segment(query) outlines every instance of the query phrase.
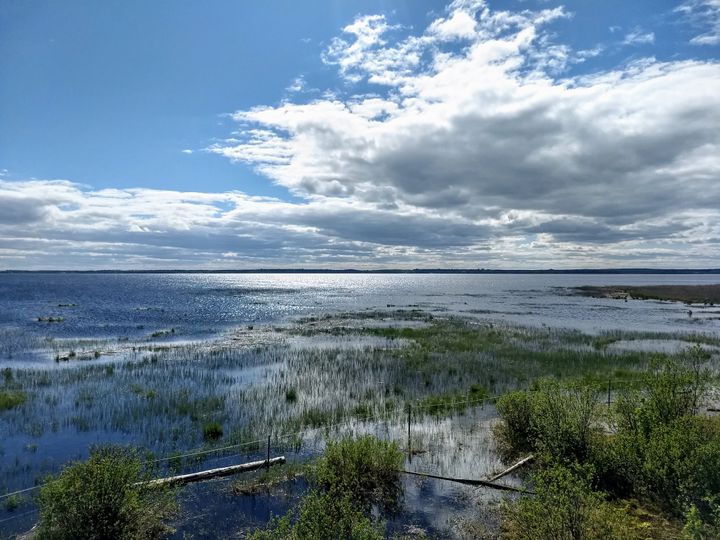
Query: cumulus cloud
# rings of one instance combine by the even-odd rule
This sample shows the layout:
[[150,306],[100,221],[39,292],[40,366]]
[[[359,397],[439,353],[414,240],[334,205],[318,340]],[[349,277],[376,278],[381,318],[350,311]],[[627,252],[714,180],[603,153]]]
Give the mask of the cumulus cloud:
[[[252,167],[299,198],[300,203],[254,197],[238,192],[211,194],[148,190],[93,190],[65,182],[0,182],[0,208],[14,208],[0,224],[0,261],[18,265],[51,260],[56,253],[92,252],[98,265],[193,266],[371,266],[571,267],[609,265],[718,266],[720,218],[720,64],[705,60],[662,61],[649,57],[583,76],[573,75],[572,66],[603,53],[602,47],[577,51],[553,33],[552,22],[573,18],[564,8],[514,11],[494,10],[483,0],[457,0],[423,30],[411,32],[382,15],[358,16],[325,50],[322,61],[335,68],[345,85],[308,102],[291,100],[234,112],[237,128],[232,137],[206,150]],[[633,42],[651,39],[638,29]]]
[[[304,198],[324,197],[386,207],[421,209],[447,219],[462,219],[485,223],[499,213],[520,211],[549,216],[547,223],[574,224],[582,234],[570,235],[556,227],[544,229],[548,238],[603,242],[647,239],[648,220],[671,220],[671,216],[720,207],[720,130],[720,65],[710,61],[660,61],[648,57],[613,69],[579,77],[567,76],[568,65],[603,51],[577,51],[555,40],[545,27],[554,20],[571,17],[563,8],[516,12],[492,11],[484,1],[456,1],[422,33],[392,41],[393,27],[382,17],[359,17],[331,46],[326,57],[349,83],[372,83],[381,90],[369,96],[348,95],[301,104],[289,103],[235,112],[234,119],[251,127],[240,142],[211,148],[216,153],[254,165],[263,174]],[[654,35],[636,28],[624,39],[628,43],[652,43]],[[655,229],[665,238],[683,234],[684,227]],[[446,42],[462,40],[464,47],[446,48]],[[525,234],[543,232],[532,227]]]

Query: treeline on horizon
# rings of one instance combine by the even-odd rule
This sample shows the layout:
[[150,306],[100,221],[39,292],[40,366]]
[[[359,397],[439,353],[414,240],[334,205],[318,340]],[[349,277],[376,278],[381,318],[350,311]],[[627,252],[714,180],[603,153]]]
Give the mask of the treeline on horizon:
[[681,269],[669,268],[657,269],[647,268],[575,269],[454,269],[431,268],[425,269],[351,269],[287,268],[258,268],[256,269],[145,269],[130,270],[112,269],[84,270],[66,270],[60,269],[30,270],[12,269],[0,270],[0,273],[66,273],[89,274],[251,274],[257,273],[262,274],[720,274],[720,268],[692,269]]

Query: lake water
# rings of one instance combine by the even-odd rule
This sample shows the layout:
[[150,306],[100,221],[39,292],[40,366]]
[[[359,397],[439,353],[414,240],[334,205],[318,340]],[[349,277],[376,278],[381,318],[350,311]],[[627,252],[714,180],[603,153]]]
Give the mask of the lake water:
[[[464,315],[523,324],[574,328],[589,332],[614,329],[625,330],[719,332],[720,322],[711,309],[705,317],[701,309],[692,321],[681,304],[675,303],[586,298],[567,294],[569,288],[584,285],[703,284],[720,282],[719,275],[630,275],[430,274],[94,274],[52,273],[15,274],[0,274],[0,329],[22,330],[37,336],[90,338],[126,337],[135,338],[174,329],[173,338],[200,339],[240,325],[283,322],[297,316],[327,312],[416,307],[433,312]],[[62,323],[38,322],[39,317],[63,318]]]

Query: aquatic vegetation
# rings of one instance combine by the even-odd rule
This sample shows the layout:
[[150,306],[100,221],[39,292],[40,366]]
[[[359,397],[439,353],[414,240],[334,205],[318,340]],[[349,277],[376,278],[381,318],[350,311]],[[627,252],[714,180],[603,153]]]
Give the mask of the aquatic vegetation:
[[4,503],[5,509],[9,512],[15,511],[18,507],[22,505],[24,501],[23,496],[18,494],[14,494],[5,498]]
[[21,391],[5,390],[0,390],[0,411],[2,411],[16,407],[21,406],[27,399],[27,394]]
[[38,321],[36,322],[55,323],[60,323],[65,321],[65,317],[45,316],[38,316],[36,320]]
[[203,425],[203,438],[206,440],[216,440],[220,439],[223,435],[223,429],[222,425],[218,422],[211,422]]

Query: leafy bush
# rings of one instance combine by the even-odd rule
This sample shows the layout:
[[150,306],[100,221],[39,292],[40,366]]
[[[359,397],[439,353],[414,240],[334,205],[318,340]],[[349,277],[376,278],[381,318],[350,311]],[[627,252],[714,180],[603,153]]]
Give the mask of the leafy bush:
[[250,536],[250,540],[334,540],[340,538],[350,540],[380,540],[384,538],[384,524],[376,523],[361,510],[354,506],[352,497],[348,492],[340,496],[334,492],[320,492],[313,489],[305,496],[296,509],[292,510],[284,516],[271,521],[266,529],[257,531]]
[[397,499],[400,487],[399,478],[399,471],[405,459],[396,442],[382,441],[372,436],[366,435],[356,439],[348,438],[335,442],[330,442],[322,458],[318,461],[314,479],[318,485],[330,491],[350,494],[356,503],[365,504],[377,503],[392,505]]
[[555,381],[546,380],[539,383],[533,391],[514,392],[501,397],[498,401],[497,408],[503,422],[496,430],[500,450],[508,459],[530,451],[543,453],[548,459],[572,462],[585,459],[589,452],[593,434],[591,426],[597,401],[597,392],[590,388],[579,388],[563,386]]
[[311,480],[317,485],[304,498],[298,506],[283,517],[274,519],[267,528],[254,533],[250,538],[254,540],[333,540],[337,538],[352,540],[372,540],[384,538],[385,525],[372,520],[371,512],[374,503],[393,510],[400,494],[399,469],[403,462],[403,456],[395,442],[386,442],[368,435],[356,439],[348,438],[329,443],[324,455],[318,462]]
[[640,391],[623,393],[619,398],[616,406],[618,429],[638,433],[648,437],[655,427],[669,424],[676,419],[694,414],[707,392],[711,375],[708,369],[703,367],[708,354],[697,345],[686,352],[682,362],[674,360],[668,360],[662,363],[656,362],[651,369],[647,371],[643,378],[643,387]]
[[710,374],[702,367],[706,355],[701,349],[695,348],[688,352],[684,362],[670,361],[654,367],[644,376],[644,389],[619,396],[616,408],[616,435],[595,446],[592,459],[599,473],[598,477],[603,487],[618,495],[635,494],[658,501],[678,516],[693,505],[706,518],[711,511],[706,499],[720,494],[720,473],[716,465],[720,460],[720,424],[718,420],[693,416],[707,389]]
[[610,539],[627,540],[643,538],[641,524],[626,514],[623,510],[607,502],[602,494],[591,490],[590,481],[593,472],[591,468],[575,465],[568,467],[557,465],[539,471],[534,475],[533,480],[536,492],[535,496],[524,496],[512,502],[504,502],[502,509],[504,518],[503,525],[503,537],[514,540],[554,539],[559,540],[600,540]]
[[156,538],[168,530],[162,522],[174,508],[174,499],[171,491],[142,484],[150,478],[149,471],[144,470],[140,458],[136,452],[126,449],[114,447],[106,447],[93,450],[87,462],[78,462],[68,466],[55,478],[50,480],[41,488],[39,497],[40,517],[38,532],[38,539],[67,540],[82,538],[90,540],[113,538],[134,540]]

